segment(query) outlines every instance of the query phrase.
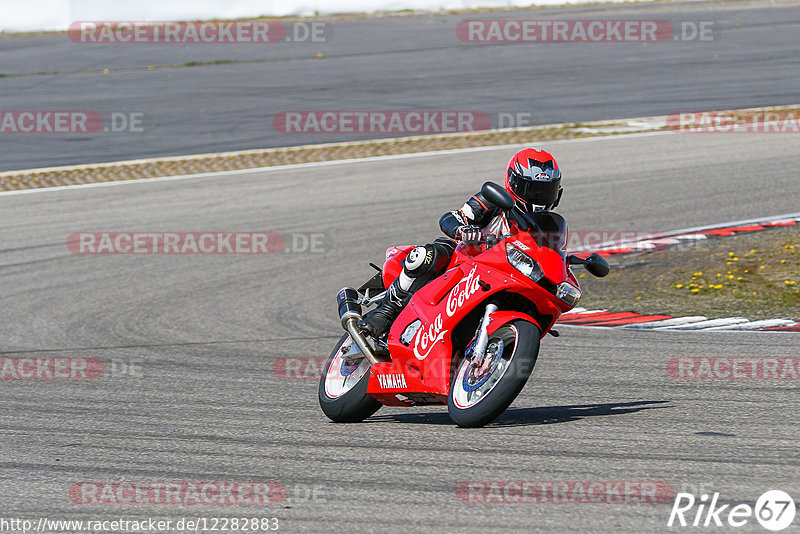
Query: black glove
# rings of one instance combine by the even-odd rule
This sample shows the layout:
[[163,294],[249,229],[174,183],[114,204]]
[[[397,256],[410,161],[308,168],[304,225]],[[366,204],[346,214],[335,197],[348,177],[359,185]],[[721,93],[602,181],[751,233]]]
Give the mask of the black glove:
[[480,241],[481,235],[481,227],[476,225],[463,225],[457,229],[455,234],[456,238],[466,243],[474,243]]

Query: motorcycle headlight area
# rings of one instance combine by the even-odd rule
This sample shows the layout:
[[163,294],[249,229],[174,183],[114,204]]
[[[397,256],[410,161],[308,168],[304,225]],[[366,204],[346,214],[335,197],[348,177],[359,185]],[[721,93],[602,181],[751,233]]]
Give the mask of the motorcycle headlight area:
[[409,346],[421,325],[421,320],[417,319],[407,326],[401,335],[399,339],[404,346]]
[[543,271],[536,261],[516,247],[507,243],[506,246],[507,256],[509,263],[531,280],[537,282],[543,278]]
[[569,306],[573,307],[577,304],[581,297],[581,292],[579,288],[567,282],[562,282],[556,286],[556,297]]

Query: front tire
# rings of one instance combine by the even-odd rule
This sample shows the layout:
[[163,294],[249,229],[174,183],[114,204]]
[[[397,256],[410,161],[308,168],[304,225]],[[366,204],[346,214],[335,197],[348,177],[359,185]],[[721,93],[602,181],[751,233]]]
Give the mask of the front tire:
[[491,422],[507,409],[525,385],[537,360],[540,343],[540,332],[537,326],[527,321],[518,320],[502,326],[490,336],[486,351],[484,371],[480,372],[471,369],[472,360],[466,357],[460,364],[453,380],[448,398],[448,410],[451,419],[460,427],[481,427]]
[[377,400],[367,394],[367,389],[369,378],[370,365],[366,358],[350,361],[343,359],[343,353],[351,346],[357,349],[351,339],[349,334],[344,334],[326,362],[319,382],[319,403],[326,416],[334,422],[345,423],[360,422],[374,414],[382,406]]

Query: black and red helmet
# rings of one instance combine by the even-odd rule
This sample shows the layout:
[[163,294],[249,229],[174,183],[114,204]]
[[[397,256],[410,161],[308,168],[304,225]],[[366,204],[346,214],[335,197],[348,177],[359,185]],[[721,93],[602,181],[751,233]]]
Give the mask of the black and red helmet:
[[557,206],[562,193],[560,169],[554,157],[548,151],[532,148],[526,148],[514,154],[508,164],[505,182],[505,187],[514,198],[515,202],[527,211],[533,211],[535,208],[549,210]]

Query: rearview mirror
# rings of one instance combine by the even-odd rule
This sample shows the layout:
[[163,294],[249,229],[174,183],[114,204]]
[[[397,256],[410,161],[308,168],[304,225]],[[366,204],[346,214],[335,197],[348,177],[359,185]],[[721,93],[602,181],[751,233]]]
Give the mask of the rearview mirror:
[[596,277],[604,277],[608,275],[610,271],[610,267],[607,261],[603,257],[596,253],[593,253],[585,259],[580,258],[574,255],[568,256],[568,263],[572,265],[573,264],[583,265],[589,273]]
[[485,199],[487,200],[495,206],[506,211],[511,210],[514,206],[514,202],[510,193],[504,187],[492,182],[487,182],[481,187],[481,192]]

